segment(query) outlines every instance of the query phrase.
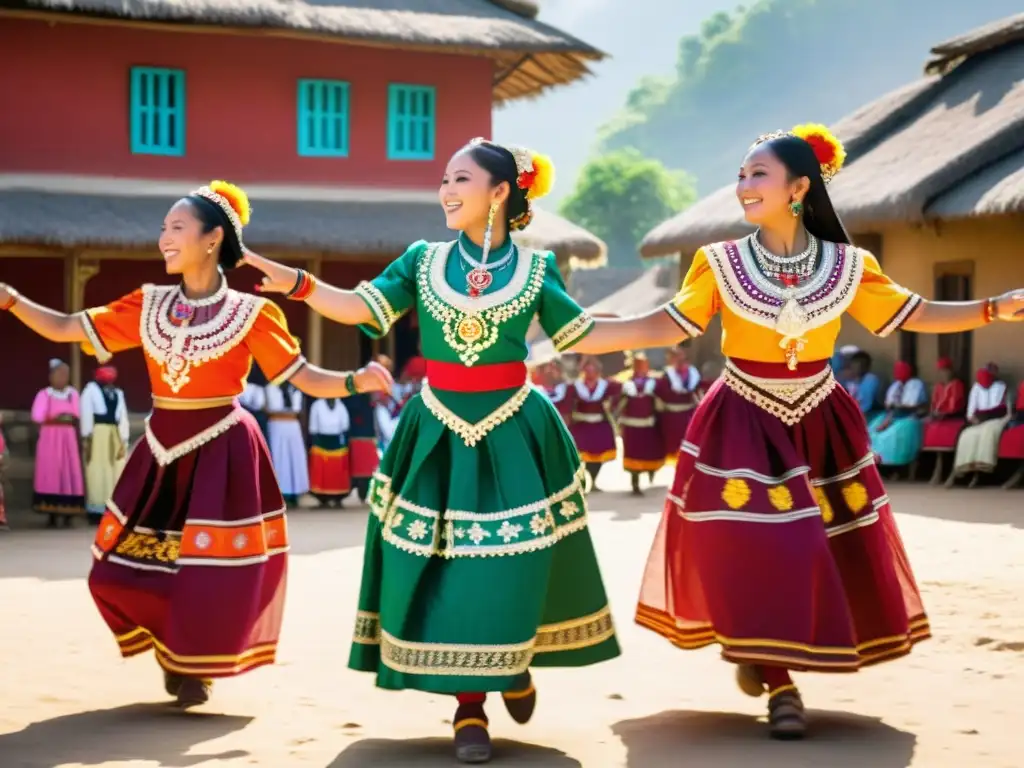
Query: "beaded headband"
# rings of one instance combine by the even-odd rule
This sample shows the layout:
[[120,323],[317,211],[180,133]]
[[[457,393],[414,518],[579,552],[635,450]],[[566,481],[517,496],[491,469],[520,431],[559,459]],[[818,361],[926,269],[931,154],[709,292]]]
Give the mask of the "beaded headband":
[[202,198],[218,206],[229,220],[235,233],[240,246],[242,246],[243,242],[242,234],[243,226],[242,222],[237,212],[228,199],[208,186],[203,186],[191,192],[190,195]]

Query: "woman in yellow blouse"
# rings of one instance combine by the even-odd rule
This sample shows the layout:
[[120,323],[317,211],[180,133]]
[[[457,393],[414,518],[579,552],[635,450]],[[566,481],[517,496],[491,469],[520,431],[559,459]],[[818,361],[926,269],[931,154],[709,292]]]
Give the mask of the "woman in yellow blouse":
[[762,136],[748,151],[739,174],[736,195],[756,233],[741,240],[707,245],[697,252],[677,296],[661,309],[641,317],[600,320],[574,351],[596,354],[622,349],[670,346],[702,333],[715,313],[721,313],[725,370],[698,407],[683,442],[672,487],[645,574],[636,621],[687,650],[718,643],[725,659],[739,665],[736,678],[744,691],[757,697],[768,691],[770,732],[776,738],[800,738],[805,732],[804,707],[789,670],[844,672],[907,654],[914,643],[929,636],[929,625],[871,450],[865,422],[854,400],[837,384],[829,365],[844,312],[881,337],[900,329],[941,334],[976,329],[997,320],[1022,320],[1024,291],[973,302],[931,302],[887,279],[874,256],[852,244],[830,201],[826,184],[842,166],[846,152],[822,125]]

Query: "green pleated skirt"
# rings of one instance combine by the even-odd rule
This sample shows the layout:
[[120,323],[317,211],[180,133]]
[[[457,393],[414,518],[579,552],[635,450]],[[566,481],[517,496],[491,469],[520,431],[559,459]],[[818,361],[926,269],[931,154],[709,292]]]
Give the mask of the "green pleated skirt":
[[560,416],[544,396],[531,388],[522,405],[471,446],[458,433],[462,427],[496,416],[517,392],[457,393],[428,390],[405,405],[397,430],[372,484],[359,606],[349,665],[356,670],[375,673],[378,687],[443,693],[509,691],[516,677],[532,666],[583,666],[614,658],[620,653],[589,530],[579,456]]

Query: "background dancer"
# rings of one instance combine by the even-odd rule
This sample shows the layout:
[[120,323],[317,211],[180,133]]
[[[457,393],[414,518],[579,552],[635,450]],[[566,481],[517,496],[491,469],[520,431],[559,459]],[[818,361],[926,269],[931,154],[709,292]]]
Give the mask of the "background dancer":
[[[77,426],[80,415],[80,397],[78,392],[69,385],[70,370],[65,362],[55,358],[49,362],[50,385],[37,393],[31,411],[31,419],[40,427],[35,454],[33,510],[48,515],[47,527],[70,527],[74,518],[85,514],[85,493]],[[0,306],[3,306],[3,294],[0,290]]]
[[268,384],[265,389],[268,420],[267,430],[270,452],[283,497],[290,508],[296,506],[300,498],[310,491],[310,479],[306,445],[302,427],[303,403],[302,393],[294,386],[285,381],[282,385]]
[[316,400],[311,406],[309,419],[310,453],[309,461],[311,490],[322,506],[342,507],[344,498],[352,491],[349,459],[346,435],[349,428],[349,415],[344,403],[338,398]]
[[95,373],[95,378],[84,387],[81,396],[81,416],[80,429],[86,469],[86,510],[91,523],[98,525],[125,463],[130,437],[130,428],[127,409],[123,390],[115,386],[118,371],[112,366],[100,366]]
[[[530,666],[582,666],[615,657],[619,651],[588,528],[579,455],[559,416],[526,376],[527,334],[534,315],[561,351],[587,334],[593,321],[567,293],[553,254],[520,249],[509,239],[510,230],[527,225],[532,215],[531,201],[549,191],[552,175],[550,160],[530,152],[476,139],[450,160],[438,193],[449,228],[461,231],[455,243],[415,243],[377,278],[350,292],[319,283],[306,303],[329,318],[362,327],[373,336],[383,335],[401,314],[416,306],[428,372],[421,391],[408,402],[374,481],[357,622],[350,667],[375,674],[378,686],[458,695],[454,723],[456,757],[466,763],[486,762],[492,754],[484,703],[487,692],[501,692],[511,717],[521,723],[531,718],[536,700]],[[249,262],[266,273],[264,290],[287,292],[296,281],[296,270],[250,255]]]
[[345,374],[326,371],[307,364],[278,307],[266,299],[228,289],[223,271],[238,265],[242,254],[242,228],[249,218],[248,199],[238,187],[215,181],[175,203],[166,216],[159,243],[168,274],[181,275],[181,283],[165,286],[147,285],[107,305],[72,315],[44,308],[0,283],[0,305],[41,336],[58,343],[79,343],[103,362],[116,352],[143,347],[155,404],[144,437],[132,452],[105,511],[92,549],[95,560],[88,580],[91,594],[126,658],[152,649],[164,673],[165,690],[184,707],[202,703],[210,697],[211,678],[234,676],[274,662],[283,611],[288,541],[283,502],[265,443],[253,418],[236,403],[254,358],[275,382],[290,380],[314,397],[331,397],[390,386],[390,376],[380,368]]
[[663,309],[638,318],[602,321],[577,348],[595,355],[624,348],[664,346],[702,333],[715,313],[720,312],[726,369],[696,410],[680,453],[675,477],[647,567],[636,620],[684,649],[720,644],[724,658],[738,664],[742,689],[757,696],[768,690],[770,731],[775,737],[801,737],[805,730],[804,707],[789,670],[848,671],[904,655],[931,632],[870,446],[865,419],[855,400],[837,384],[829,364],[844,312],[881,337],[901,329],[926,333],[952,333],[981,328],[997,320],[1023,319],[1024,290],[973,302],[931,302],[889,280],[872,254],[853,246],[833,208],[825,184],[841,168],[845,155],[841,145],[824,126],[805,126],[759,138],[743,161],[735,193],[748,221],[759,231],[739,241],[708,245],[697,252],[677,296]]
[[668,364],[662,377],[657,380],[654,392],[658,402],[659,420],[666,463],[675,464],[681,446],[694,411],[702,395],[702,381],[701,372],[690,363],[687,348],[680,346],[670,349],[667,356]]
[[601,362],[595,357],[585,357],[581,362],[581,374],[573,384],[571,423],[571,433],[579,451],[590,481],[590,491],[597,492],[601,490],[596,484],[597,477],[604,464],[614,461],[618,454],[616,426],[613,410],[621,395],[622,387],[617,381],[603,377]]
[[645,354],[639,351],[632,356],[632,377],[622,385],[622,395],[616,410],[616,419],[622,434],[624,469],[632,475],[632,495],[641,496],[640,474],[647,473],[649,480],[653,480],[654,473],[665,465],[665,451],[661,433],[655,391],[657,380],[650,375],[650,364]]

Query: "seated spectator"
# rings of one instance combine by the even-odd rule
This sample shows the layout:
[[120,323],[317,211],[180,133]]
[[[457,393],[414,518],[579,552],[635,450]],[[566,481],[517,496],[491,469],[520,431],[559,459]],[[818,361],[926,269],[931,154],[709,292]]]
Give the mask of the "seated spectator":
[[978,371],[968,397],[967,421],[969,425],[961,434],[957,442],[953,471],[945,484],[950,488],[958,478],[971,474],[972,478],[968,487],[974,487],[979,482],[981,473],[992,473],[997,463],[1000,437],[1007,420],[1007,389],[1005,383],[998,379],[998,367],[993,362]]
[[886,393],[884,401],[885,411],[875,416],[869,426],[872,448],[878,458],[880,464],[886,467],[905,467],[916,459],[922,443],[922,418],[927,411],[928,399],[926,386],[915,374],[914,365],[904,361],[899,361],[894,365],[893,380]]

